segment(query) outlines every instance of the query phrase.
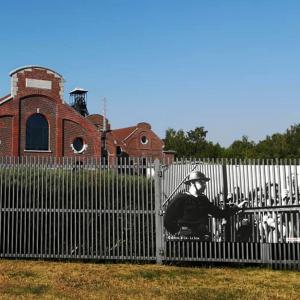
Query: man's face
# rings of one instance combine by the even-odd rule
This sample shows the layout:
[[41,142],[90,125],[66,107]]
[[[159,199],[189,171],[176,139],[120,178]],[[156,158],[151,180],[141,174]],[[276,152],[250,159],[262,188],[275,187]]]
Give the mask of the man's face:
[[206,181],[198,180],[199,181],[195,181],[194,184],[196,191],[198,195],[202,194],[205,190],[206,186]]

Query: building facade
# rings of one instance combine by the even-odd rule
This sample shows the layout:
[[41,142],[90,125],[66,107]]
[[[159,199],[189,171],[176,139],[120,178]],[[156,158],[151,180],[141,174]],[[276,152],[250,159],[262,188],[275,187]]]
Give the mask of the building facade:
[[61,157],[66,156],[70,157],[75,156],[101,156],[101,140],[98,132],[94,125],[87,120],[68,105],[63,99],[64,91],[64,80],[62,76],[56,72],[47,68],[32,66],[16,69],[10,73],[11,79],[11,94],[0,99],[0,152],[2,156],[33,156],[31,155]]
[[99,114],[88,115],[87,108],[84,114],[64,101],[64,78],[58,73],[48,68],[37,66],[25,66],[11,72],[11,94],[0,98],[0,156],[7,156],[22,157],[31,156],[54,157],[93,157],[97,158],[106,157],[111,161],[120,156],[127,157],[133,156],[157,158],[162,159],[170,154],[163,151],[164,143],[151,129],[150,124],[143,122],[131,127],[112,130],[109,121]]
[[134,126],[107,131],[105,135],[105,148],[107,152],[107,156],[113,159],[116,157],[146,157],[157,158],[161,159],[174,157],[172,151],[163,151],[164,145],[163,141],[152,131],[150,123],[142,122]]

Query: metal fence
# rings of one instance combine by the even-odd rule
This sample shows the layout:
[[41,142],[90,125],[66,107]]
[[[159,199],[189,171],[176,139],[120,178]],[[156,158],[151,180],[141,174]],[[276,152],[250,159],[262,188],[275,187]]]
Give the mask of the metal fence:
[[[178,261],[267,264],[273,267],[300,268],[300,170],[299,161],[188,160],[162,163],[148,159],[119,159],[109,165],[95,159],[77,161],[73,158],[16,158],[6,157],[0,159],[0,257],[115,260],[166,262]],[[184,182],[191,170],[200,170],[211,178],[206,191],[208,198],[218,207],[237,204],[246,199],[249,205],[243,212],[228,219],[209,218],[210,241],[202,241],[195,238],[184,239],[170,234],[164,229],[163,222],[164,214],[170,200],[178,193],[187,190]]]
[[143,260],[155,260],[155,237],[154,180],[143,175],[153,162],[137,159],[110,166],[103,164],[99,160],[89,159],[78,162],[74,159],[10,158],[1,158],[0,163],[0,257],[26,257],[84,259]]
[[171,235],[163,228],[163,236],[160,246],[164,254],[162,259],[169,261],[197,261],[251,263],[266,264],[278,267],[300,268],[300,262],[300,168],[298,160],[279,160],[275,161],[253,160],[211,160],[191,161],[185,160],[162,166],[162,188],[161,210],[165,211],[173,197],[178,193],[186,191],[187,187],[184,182],[190,172],[198,169],[211,179],[207,187],[206,195],[217,206],[221,208],[237,204],[245,200],[249,203],[242,212],[226,219],[209,218],[210,241],[206,242],[195,238],[185,238]]

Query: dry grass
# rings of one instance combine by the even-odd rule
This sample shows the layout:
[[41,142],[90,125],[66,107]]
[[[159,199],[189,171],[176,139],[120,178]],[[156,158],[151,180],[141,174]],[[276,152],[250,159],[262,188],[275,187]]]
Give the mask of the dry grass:
[[300,299],[300,272],[294,271],[274,271],[265,269],[247,268],[242,269],[222,268],[188,268],[169,266],[118,264],[64,263],[53,262],[0,260],[0,299],[170,299],[174,300],[209,299],[273,299]]

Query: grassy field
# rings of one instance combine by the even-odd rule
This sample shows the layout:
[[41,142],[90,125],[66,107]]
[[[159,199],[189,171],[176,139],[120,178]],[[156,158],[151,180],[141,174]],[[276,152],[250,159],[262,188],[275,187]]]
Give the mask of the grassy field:
[[274,271],[265,269],[249,268],[240,269],[226,268],[200,268],[148,265],[115,264],[69,263],[34,261],[0,260],[0,299],[170,299],[174,300],[209,299],[273,299],[300,299],[300,272],[294,271]]

